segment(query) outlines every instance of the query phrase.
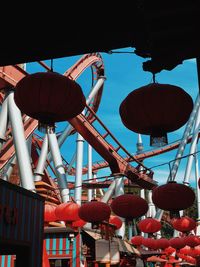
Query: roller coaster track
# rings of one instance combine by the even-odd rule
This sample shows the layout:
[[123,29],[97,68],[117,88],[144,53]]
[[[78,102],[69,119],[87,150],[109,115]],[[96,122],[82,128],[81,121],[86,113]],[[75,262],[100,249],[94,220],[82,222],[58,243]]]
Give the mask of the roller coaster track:
[[[92,74],[93,82],[99,78],[100,76],[104,75],[104,67],[102,59],[99,53],[86,54],[69,69],[63,74],[71,79],[76,80],[87,68],[91,66],[92,70]],[[17,65],[14,66],[8,66],[0,67],[0,90],[2,90],[0,96],[0,100],[2,103],[3,95],[2,91],[6,89],[6,88],[15,87],[18,81],[29,74]],[[0,152],[0,171],[4,167],[14,154],[15,152],[13,141],[13,138],[9,136],[9,139],[5,143],[2,148]],[[31,118],[29,118],[24,125],[25,131],[25,137],[26,139],[34,132],[38,125],[38,121]],[[103,85],[102,85],[95,97],[90,105],[91,108],[95,113],[98,109],[101,98],[103,89]],[[43,62],[37,62],[48,71],[51,69]],[[86,116],[90,122],[93,118],[93,115],[87,112]],[[71,132],[72,135],[74,133],[74,129]],[[8,132],[11,130],[8,130],[7,135],[8,137]]]
[[[181,141],[182,140],[178,140],[174,142],[161,148],[156,149],[143,152],[143,153],[132,155],[132,157],[125,157],[124,160],[131,162],[135,160],[142,161],[148,158],[150,158],[173,150],[178,148]],[[109,167],[108,163],[105,161],[97,161],[99,162],[95,162],[92,166],[92,170],[94,173],[101,169]],[[84,166],[82,171],[84,175],[85,174],[88,172],[88,167],[86,166]],[[191,142],[192,138],[193,137],[189,137],[187,141],[187,144]],[[72,175],[76,174],[75,173],[75,169],[72,169],[70,173]],[[199,138],[200,136],[200,132],[198,136]],[[67,170],[67,165],[66,168]]]

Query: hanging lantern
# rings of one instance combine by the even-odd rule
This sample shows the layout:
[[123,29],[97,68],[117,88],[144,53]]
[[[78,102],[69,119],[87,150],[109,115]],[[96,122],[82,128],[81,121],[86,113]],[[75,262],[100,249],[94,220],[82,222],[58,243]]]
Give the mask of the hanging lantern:
[[86,203],[81,206],[79,210],[79,217],[83,220],[87,222],[95,223],[99,223],[105,220],[109,220],[110,214],[111,214],[111,210],[108,204],[94,200],[93,201]]
[[184,238],[176,237],[174,238],[172,238],[169,240],[170,246],[176,249],[180,249],[185,247],[186,244]]
[[200,240],[198,236],[193,235],[189,235],[189,236],[184,237],[185,242],[187,246],[194,247],[199,245],[200,244]]
[[110,215],[109,222],[109,224],[113,224],[115,228],[115,230],[116,230],[120,229],[122,225],[122,221],[118,216]]
[[131,243],[136,246],[141,246],[143,243],[143,239],[145,239],[141,236],[133,236],[131,239]]
[[58,205],[55,210],[55,213],[58,219],[59,220],[61,221],[72,222],[76,221],[80,219],[78,215],[78,213],[80,206],[77,204],[73,202],[67,202]]
[[180,253],[185,254],[189,254],[189,253],[191,249],[187,244],[186,246],[180,249]]
[[194,202],[195,198],[195,194],[193,190],[189,187],[183,184],[179,184],[174,181],[171,181],[167,183],[167,184],[156,187],[152,190],[152,200],[155,205],[156,206],[161,209],[165,210],[170,211],[170,214],[171,218],[176,217],[180,217],[179,212],[181,210],[183,210],[192,206]]
[[191,218],[187,216],[184,216],[184,217],[173,219],[172,224],[173,228],[177,230],[178,231],[185,233],[189,232],[195,229],[196,228],[196,224],[195,220],[194,220]]
[[147,218],[142,220],[138,223],[138,227],[140,230],[141,231],[145,233],[153,233],[157,232],[161,229],[162,225],[161,225],[160,221],[159,221],[156,219],[151,218]]
[[170,246],[165,249],[164,250],[164,251],[166,255],[170,255],[176,251],[176,249]]
[[57,220],[58,220],[58,219],[55,213],[56,206],[49,204],[45,204],[44,207],[44,221],[47,222],[53,222]]
[[169,240],[165,238],[159,238],[161,239],[157,239],[157,242],[158,248],[163,249],[165,249],[169,247],[170,245]]
[[158,250],[158,244],[156,239],[150,238],[144,238],[143,241],[143,245],[148,248],[156,250],[157,248]]
[[52,72],[40,72],[32,74],[26,76],[17,83],[14,94],[14,99],[16,104],[21,111],[31,117],[38,120],[41,127],[54,127],[55,122],[65,121],[70,119],[76,116],[81,113],[85,106],[85,98],[82,92],[82,90],[79,84],[65,76],[58,73]]
[[120,113],[121,119],[124,125],[130,130],[141,134],[150,135],[151,141],[151,146],[161,146],[167,144],[167,133],[177,130],[185,124],[189,118],[191,112],[193,108],[193,102],[191,96],[187,93],[181,88],[177,86],[166,84],[152,83],[145,86],[139,88],[131,92],[123,101],[120,106]]
[[74,221],[73,221],[71,226],[73,227],[71,228],[79,228],[83,227],[86,223],[87,222],[79,218],[78,220]]
[[147,201],[140,197],[135,195],[129,194],[125,194],[117,197],[113,200],[112,199],[111,207],[112,211],[117,215],[120,217],[124,218],[128,221],[132,221],[135,218],[137,218],[145,214],[148,210],[148,205]]

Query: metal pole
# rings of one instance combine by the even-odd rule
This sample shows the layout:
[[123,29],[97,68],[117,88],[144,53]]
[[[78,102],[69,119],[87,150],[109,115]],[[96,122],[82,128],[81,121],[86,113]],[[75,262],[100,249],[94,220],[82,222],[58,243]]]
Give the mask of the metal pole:
[[[93,191],[93,197],[94,199],[97,198],[97,190],[95,188]],[[93,176],[94,181],[96,181],[97,175],[98,174],[94,173]]]
[[[115,193],[115,197],[119,196],[124,194],[124,178],[122,177],[118,177],[116,178]],[[124,218],[121,218],[120,216],[120,218],[122,221],[123,222],[121,228],[116,231],[118,235],[120,235],[123,239],[125,235],[125,222]]]
[[76,162],[76,167],[75,184],[75,200],[77,203],[77,204],[81,205],[82,195],[82,173],[83,157],[83,153],[84,139],[78,132],[77,137],[77,145]]
[[22,121],[21,113],[14,101],[14,93],[15,92],[11,91],[8,96],[8,108],[9,116],[11,123],[12,130],[14,143],[16,152],[16,155],[18,163],[21,181],[22,187],[29,190],[34,191],[35,191],[34,179],[33,176],[30,159],[27,146],[26,141],[24,134],[24,127]]
[[128,224],[128,239],[130,240],[132,238],[133,234],[133,225],[132,221],[129,221]]
[[[200,101],[200,97],[198,93],[193,109],[193,110],[190,115],[190,117],[187,123],[183,136],[176,154],[175,160],[173,163],[173,165],[169,175],[167,181],[174,181],[177,173],[181,158],[183,154],[189,136],[198,110],[199,109]],[[157,209],[155,217],[156,219],[161,220],[163,214],[163,210],[159,209]]]
[[199,93],[198,95],[195,102],[192,113],[191,114],[187,124],[181,141],[179,145],[175,159],[176,159],[173,163],[171,172],[168,178],[168,181],[172,181],[175,180],[176,172],[177,174],[178,169],[181,159],[182,156],[189,136],[195,119],[197,112],[199,108],[200,102],[200,98]]
[[8,164],[7,169],[3,177],[3,180],[9,181],[9,179],[12,173],[13,169],[14,165],[15,166],[17,159],[16,161],[16,156],[14,155],[11,160],[10,160]]
[[5,95],[4,100],[1,107],[0,118],[0,148],[1,150],[2,146],[6,139],[5,133],[6,133],[7,126],[8,120],[8,106],[7,95]]
[[[106,78],[104,76],[100,76],[96,83],[89,94],[86,101],[86,104],[89,105],[92,100],[93,97],[97,94],[99,90],[102,86]],[[62,146],[62,145],[66,139],[70,134],[73,128],[71,125],[68,125],[66,128],[59,137],[58,140],[59,147]],[[52,159],[51,160],[51,155],[48,155],[48,160],[51,161]]]
[[110,185],[104,195],[101,200],[101,202],[107,203],[113,194],[115,189],[116,183],[115,179]]
[[37,166],[34,172],[35,175],[34,180],[37,181],[41,181],[42,179],[43,174],[44,176],[44,171],[46,163],[48,148],[48,137],[46,133],[44,138],[41,149],[41,151],[38,162]]
[[189,180],[191,173],[192,165],[194,157],[194,154],[196,150],[196,147],[198,139],[198,135],[200,127],[200,106],[197,113],[196,122],[195,120],[194,130],[190,146],[190,153],[189,151],[190,156],[188,158],[185,174],[183,183],[187,185],[189,185]]
[[[90,184],[92,181],[92,147],[89,143],[88,146],[88,178]],[[91,201],[92,199],[92,189],[89,189],[88,192],[88,201]]]
[[[198,183],[200,178],[199,177],[199,169],[198,156],[196,153],[194,157],[195,159],[195,172],[196,188],[197,204],[197,226],[196,235],[199,236],[200,234],[200,189],[198,185]],[[197,146],[196,149],[197,151]]]
[[62,158],[60,152],[56,135],[48,130],[48,132],[47,133],[49,146],[51,151],[54,165],[57,175],[58,184],[61,196],[63,202],[68,202],[69,200],[69,190],[67,184],[65,173],[65,170],[63,165]]

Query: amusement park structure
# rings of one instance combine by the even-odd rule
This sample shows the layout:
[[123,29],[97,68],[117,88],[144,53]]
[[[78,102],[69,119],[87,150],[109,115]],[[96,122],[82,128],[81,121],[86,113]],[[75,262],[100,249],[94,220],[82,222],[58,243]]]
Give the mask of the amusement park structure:
[[[174,181],[183,152],[187,143],[191,143],[190,154],[183,183],[188,186],[192,163],[194,155],[196,162],[196,176],[198,180],[198,160],[195,154],[199,133],[200,101],[198,96],[184,132],[182,140],[150,151],[143,151],[140,147],[142,141],[139,134],[138,147],[138,153],[133,155],[124,147],[98,117],[96,113],[100,105],[105,79],[103,59],[99,53],[86,54],[62,75],[75,81],[88,67],[92,68],[93,87],[86,99],[85,109],[77,116],[68,120],[69,124],[59,135],[54,132],[47,132],[42,139],[36,132],[38,125],[37,120],[20,112],[15,103],[14,98],[15,88],[19,81],[29,75],[21,65],[17,65],[0,67],[0,95],[1,99],[0,128],[0,171],[3,184],[13,184],[19,188],[25,189],[38,196],[38,203],[44,201],[45,205],[51,205],[56,207],[63,203],[74,202],[80,205],[96,197],[92,190],[100,189],[100,195],[96,198],[103,203],[108,203],[125,193],[124,188],[125,186],[139,189],[141,197],[145,199],[144,189],[148,194],[148,217],[154,217],[160,221],[163,216],[163,210],[155,207],[152,201],[152,191],[159,186],[154,179],[154,172],[144,165],[143,160],[176,149],[177,153],[168,181]],[[81,239],[87,243],[90,238],[96,239],[90,225],[73,228],[61,220],[45,221],[44,228],[43,259],[49,260],[51,266],[81,266],[82,249],[83,245]],[[139,252],[130,245],[125,239],[125,219],[118,231],[114,239],[127,249],[121,249],[118,262],[113,260],[113,264],[119,264],[119,261],[136,258]],[[78,133],[76,154],[70,163],[66,163],[61,154],[60,149],[66,138],[76,132]],[[93,164],[88,153],[88,166],[83,166],[83,140],[87,141],[90,146],[102,157],[104,161]],[[110,180],[98,181],[96,174],[97,170],[110,167],[111,173]],[[10,249],[10,254],[4,250],[4,262],[8,261],[6,267],[14,266],[15,254],[19,253],[22,258],[18,248],[14,254]],[[136,226],[128,221],[128,239],[130,240],[133,234],[137,235]],[[44,68],[44,72],[49,72],[53,70],[43,62],[38,60],[38,64]],[[27,213],[21,221],[25,227],[27,221],[28,211],[31,205],[24,208]],[[93,259],[83,266],[98,266],[98,260]],[[42,223],[38,229],[43,229],[41,216],[45,211],[41,208],[37,219]],[[109,235],[106,231],[102,246],[106,246]],[[88,173],[89,180],[86,184],[82,179],[82,175]],[[68,174],[75,177],[73,183],[67,181]],[[2,204],[13,206],[10,193],[8,202]],[[41,266],[41,261],[36,261],[29,266]],[[3,237],[7,243],[9,229]],[[50,172],[55,173],[56,179],[51,178]],[[33,211],[30,219],[35,217],[37,211]],[[49,266],[47,262],[43,262],[43,267]],[[17,264],[24,266],[21,259]],[[55,265],[55,259],[60,261]],[[65,265],[60,265],[62,259]],[[26,197],[34,198],[31,194]],[[101,261],[109,266],[110,263]],[[7,190],[16,190],[12,187]],[[101,188],[106,188],[104,193]],[[26,201],[31,204],[31,199]],[[33,210],[38,205],[32,206]],[[120,243],[121,238],[125,243]],[[77,167],[73,167],[75,161]],[[42,252],[42,244],[39,248]],[[17,193],[14,198],[18,199]],[[119,266],[129,266],[123,264]],[[3,262],[1,257],[0,264]]]

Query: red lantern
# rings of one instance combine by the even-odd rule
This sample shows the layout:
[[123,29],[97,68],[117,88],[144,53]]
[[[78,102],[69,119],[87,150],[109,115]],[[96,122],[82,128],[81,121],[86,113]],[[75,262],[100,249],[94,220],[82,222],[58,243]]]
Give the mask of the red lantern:
[[152,191],[152,200],[155,205],[159,208],[161,209],[170,211],[170,215],[175,214],[180,210],[183,210],[193,205],[195,198],[195,194],[193,190],[189,187],[183,184],[179,184],[173,181],[174,182],[171,181],[164,185],[159,186],[154,188]]
[[73,227],[71,228],[79,228],[83,227],[86,223],[87,222],[79,218],[79,220],[73,221],[71,226]]
[[122,220],[117,216],[115,216],[111,215],[109,219],[109,223],[114,225],[114,226],[116,230],[121,228],[122,224]]
[[184,238],[186,245],[191,246],[189,247],[194,247],[199,245],[200,244],[200,240],[199,237],[198,237],[194,235],[190,235],[185,237]]
[[172,247],[170,246],[165,249],[164,250],[164,251],[167,255],[171,255],[172,253],[176,251],[177,250]]
[[83,220],[87,222],[96,223],[104,221],[109,219],[111,212],[111,210],[108,204],[102,202],[96,201],[92,201],[82,205],[79,210],[79,217]]
[[191,248],[190,247],[186,245],[186,246],[180,249],[180,253],[184,254],[188,254],[190,252]]
[[141,231],[145,233],[153,233],[158,232],[161,228],[162,227],[160,221],[159,221],[156,219],[151,218],[147,218],[142,220],[138,223],[138,227],[140,230]]
[[143,245],[147,247],[148,248],[157,250],[155,249],[159,249],[158,248],[157,240],[156,240],[152,238],[144,238],[143,241]]
[[189,232],[194,229],[196,228],[196,224],[195,220],[194,220],[191,218],[187,216],[179,218],[173,220],[172,223],[173,228],[179,231],[184,233]]
[[141,236],[133,236],[131,239],[131,243],[136,246],[141,246],[143,243],[143,239],[145,239]]
[[59,204],[56,208],[55,213],[58,219],[58,220],[62,221],[71,222],[76,221],[80,219],[78,215],[78,213],[80,206],[77,204],[73,202],[67,202],[65,203]]
[[[181,88],[177,86],[166,84],[153,83],[148,85],[141,87],[131,92],[123,101],[120,106],[120,113],[121,119],[124,125],[129,129],[137,133],[151,135],[151,138],[158,138],[158,140],[163,146],[162,141],[166,144],[167,140],[166,132],[171,132],[176,130],[183,126],[187,121],[193,108],[193,102],[191,96],[187,93]],[[150,145],[154,145],[153,140]]]
[[53,222],[57,220],[59,219],[57,218],[55,212],[56,206],[48,204],[45,204],[44,209],[44,221],[47,222]]
[[117,197],[112,201],[111,206],[112,211],[117,215],[128,220],[133,220],[131,219],[139,217],[145,214],[148,210],[148,203],[142,198],[138,196],[130,194],[124,194],[126,195],[121,195]]
[[180,249],[184,247],[185,247],[186,244],[184,238],[174,237],[176,238],[172,238],[169,240],[170,246],[176,249]]
[[158,248],[163,249],[165,249],[170,246],[169,240],[165,238],[159,238],[161,239],[157,239],[157,242]]
[[65,76],[58,73],[52,72],[40,72],[32,74],[26,76],[18,82],[15,89],[14,98],[16,104],[21,111],[26,114],[33,118],[37,119],[41,123],[45,125],[54,125],[55,122],[65,121],[74,117],[81,113],[85,106],[85,98],[82,92],[82,90],[79,84]]

